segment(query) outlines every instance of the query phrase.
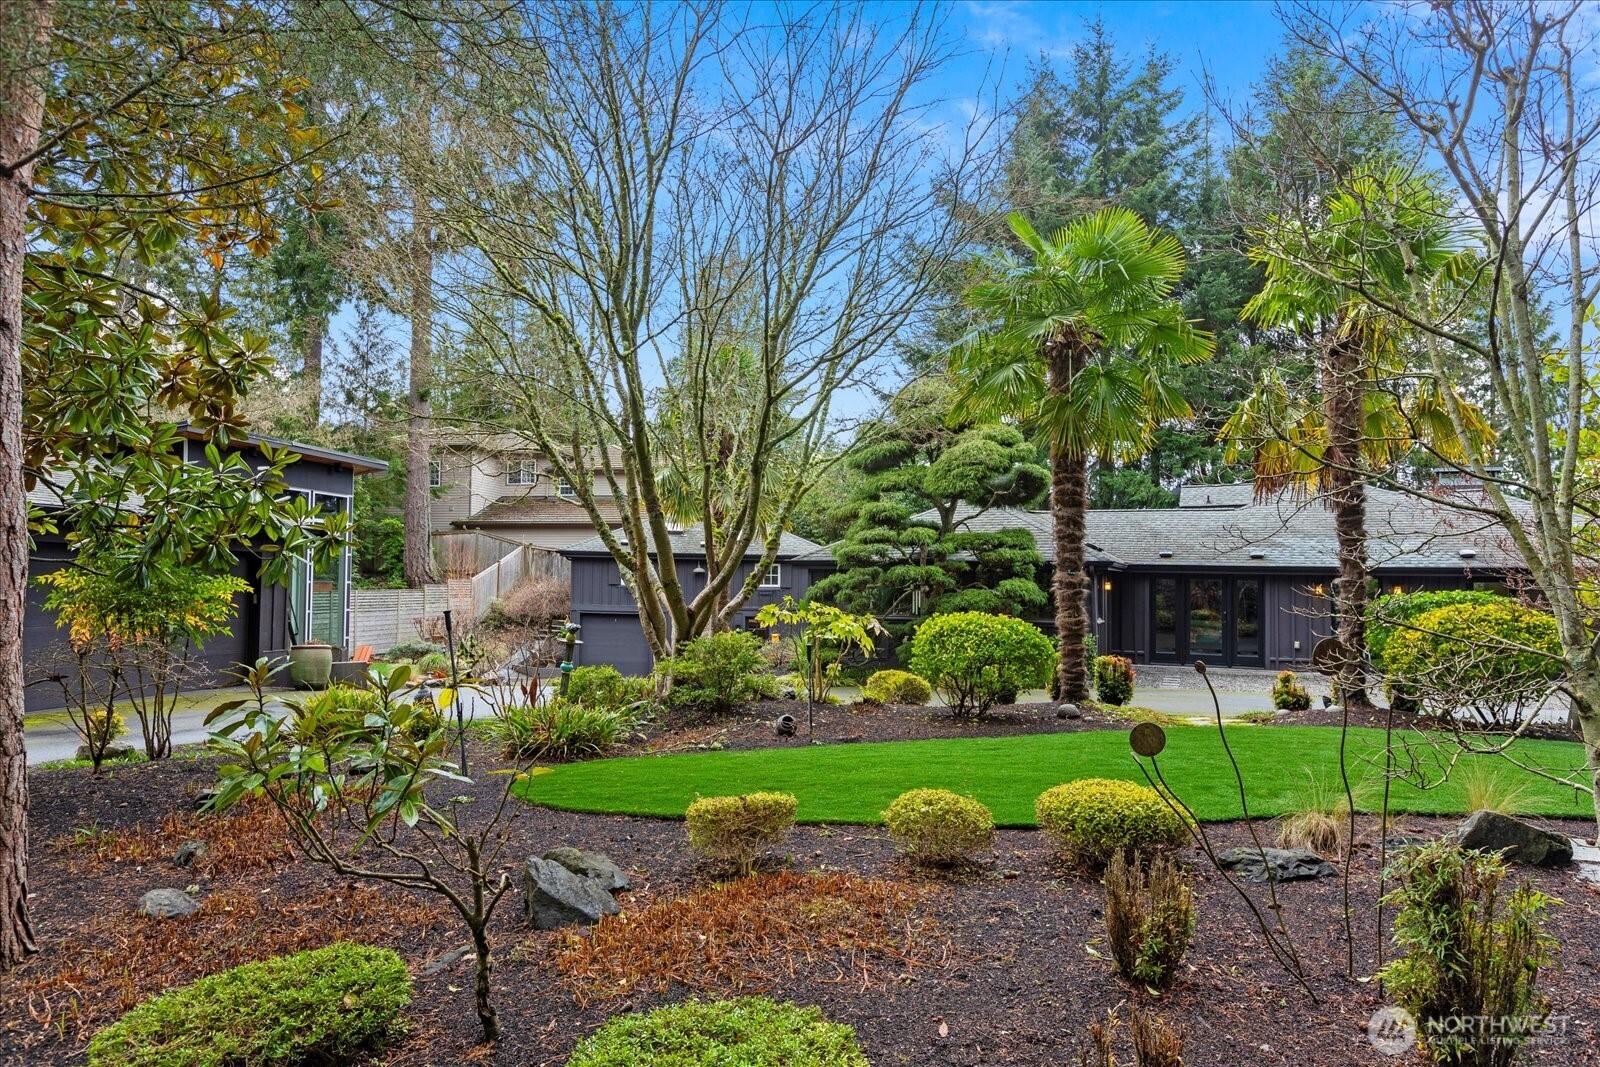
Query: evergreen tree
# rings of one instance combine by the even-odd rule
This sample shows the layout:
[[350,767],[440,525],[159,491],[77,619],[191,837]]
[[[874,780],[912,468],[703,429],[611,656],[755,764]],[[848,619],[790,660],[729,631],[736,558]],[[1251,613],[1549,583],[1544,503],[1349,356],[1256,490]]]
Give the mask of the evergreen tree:
[[1037,450],[1013,426],[950,425],[951,390],[942,380],[914,382],[891,401],[886,417],[866,430],[847,463],[859,480],[857,495],[840,510],[852,520],[833,550],[840,569],[812,587],[811,597],[854,613],[869,612],[884,620],[895,637],[907,636],[921,620],[937,613],[974,610],[1021,615],[1041,615],[1049,599],[1038,581],[1044,564],[1030,529],[971,530],[972,520],[998,507],[1024,507],[1037,500],[1050,479]]

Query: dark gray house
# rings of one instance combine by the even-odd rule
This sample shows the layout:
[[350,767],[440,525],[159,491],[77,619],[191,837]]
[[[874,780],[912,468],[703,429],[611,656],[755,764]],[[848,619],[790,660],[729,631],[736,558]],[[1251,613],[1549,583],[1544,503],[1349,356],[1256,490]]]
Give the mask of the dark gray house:
[[[640,623],[637,604],[622,581],[620,569],[598,536],[560,550],[571,562],[571,620],[582,627],[580,663],[611,664],[624,674],[641,675],[651,672],[653,660]],[[789,595],[801,599],[814,581],[835,566],[831,556],[823,547],[790,533],[783,533],[775,563],[764,573],[760,586],[742,610],[736,628],[753,627],[753,617],[761,607]],[[679,580],[691,598],[705,588],[706,575],[704,541],[700,526],[693,526],[672,534],[672,548]],[[762,554],[756,545],[736,573],[735,584],[744,582]]]
[[[259,576],[260,557],[243,553],[233,572],[251,583],[251,589],[236,598],[230,636],[208,641],[199,658],[202,669],[218,680],[238,663],[284,654],[292,643],[316,641],[343,647],[349,627],[351,564],[348,548],[335,563],[315,570],[308,560],[300,560],[287,584],[266,585]],[[289,492],[307,496],[315,504],[332,511],[347,511],[352,507],[355,477],[387,471],[384,461],[330,449],[253,435],[230,443],[250,464],[258,466],[261,444],[295,452],[300,457],[284,471]],[[48,680],[64,636],[53,613],[43,607],[49,591],[30,580],[24,624],[24,658],[27,679],[26,706],[29,713],[62,706],[62,691]],[[30,578],[71,565],[72,551],[60,535],[36,537],[29,563]],[[30,502],[47,510],[60,504],[49,484],[42,483],[30,493]],[[185,460],[202,461],[204,441],[199,433],[184,432]]]
[[[1322,501],[1281,497],[1258,503],[1248,482],[1229,485],[1183,487],[1177,509],[1094,510],[1088,514],[1086,556],[1091,583],[1089,615],[1100,651],[1124,655],[1138,663],[1207,661],[1211,665],[1278,669],[1305,666],[1317,641],[1330,634],[1337,563],[1333,516]],[[1488,519],[1413,495],[1369,488],[1367,517],[1371,574],[1383,593],[1456,588],[1503,588],[1506,577],[1524,569],[1501,529]],[[647,673],[651,662],[633,602],[612,559],[596,538],[564,551],[573,561],[573,617],[584,626],[584,663],[613,663],[626,673]],[[772,581],[745,610],[746,620],[764,603],[788,593],[798,598],[835,564],[829,549],[786,534]],[[1050,513],[1003,508],[966,516],[959,524],[975,531],[1024,528],[1031,532],[1047,567],[1055,562]],[[680,577],[692,591],[703,586],[703,554],[694,554],[695,531],[688,531],[678,552]],[[1031,620],[1052,631],[1051,617]]]

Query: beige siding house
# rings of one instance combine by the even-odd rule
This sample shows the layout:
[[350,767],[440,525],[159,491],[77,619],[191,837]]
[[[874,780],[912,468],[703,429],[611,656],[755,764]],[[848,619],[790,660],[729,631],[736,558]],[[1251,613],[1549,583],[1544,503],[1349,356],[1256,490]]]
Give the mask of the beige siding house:
[[[560,549],[596,536],[591,517],[568,486],[554,473],[547,458],[523,439],[510,435],[447,438],[436,444],[430,478],[433,489],[431,524],[435,534],[455,530],[475,530],[501,538],[550,549]],[[600,501],[603,521],[610,527],[621,521],[618,509],[606,499],[611,495],[604,466],[597,462],[591,472]],[[618,455],[608,457],[618,482],[623,477]]]

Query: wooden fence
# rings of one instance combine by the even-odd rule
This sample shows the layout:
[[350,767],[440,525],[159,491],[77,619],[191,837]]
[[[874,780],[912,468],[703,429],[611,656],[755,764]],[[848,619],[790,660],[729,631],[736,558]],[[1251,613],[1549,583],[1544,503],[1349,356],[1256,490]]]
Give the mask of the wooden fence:
[[[412,589],[352,590],[350,647],[369,645],[379,652],[400,643],[443,638],[443,612],[448,608],[461,623],[480,620],[489,610],[494,601],[508,594],[519,582],[529,578],[551,578],[563,582],[570,582],[570,562],[556,552],[489,537],[489,542],[515,546],[470,577],[453,578],[445,582]],[[469,551],[481,551],[486,542],[473,542]]]

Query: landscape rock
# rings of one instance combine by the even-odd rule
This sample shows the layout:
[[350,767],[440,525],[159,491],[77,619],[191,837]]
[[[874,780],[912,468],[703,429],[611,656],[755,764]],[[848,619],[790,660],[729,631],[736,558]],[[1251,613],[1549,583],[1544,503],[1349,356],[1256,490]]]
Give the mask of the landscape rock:
[[173,863],[180,868],[187,868],[206,856],[209,850],[207,845],[204,841],[196,840],[188,840],[183,843],[177,851],[173,859]]
[[1218,863],[1222,868],[1235,871],[1248,882],[1257,884],[1266,882],[1270,879],[1280,882],[1335,876],[1337,872],[1327,860],[1306,849],[1293,849],[1237,847],[1218,854]]
[[[127,759],[132,757],[135,751],[132,745],[114,742],[107,745],[102,756],[102,761],[111,761]],[[88,745],[80,745],[75,752],[75,759],[79,761],[92,761],[92,755]]]
[[610,892],[623,891],[631,888],[631,881],[625,872],[606,855],[569,846],[562,846],[546,851],[541,859],[557,863],[573,873],[599,882],[604,889]]
[[537,929],[548,930],[570,925],[592,924],[605,915],[615,914],[621,911],[612,895],[599,881],[573,872],[557,862],[540,858],[526,860],[524,875],[524,906],[527,919]]
[[1060,719],[1066,719],[1073,720],[1082,718],[1082,710],[1076,703],[1061,703],[1057,709],[1057,717]]
[[1565,866],[1573,861],[1572,839],[1564,835],[1547,831],[1516,818],[1493,811],[1481,810],[1469,816],[1454,833],[1456,841],[1462,848],[1502,853],[1508,861],[1537,866]]
[[138,914],[149,917],[166,918],[182,918],[196,914],[200,909],[200,903],[193,897],[181,890],[168,888],[150,890],[141,897],[138,909]]

